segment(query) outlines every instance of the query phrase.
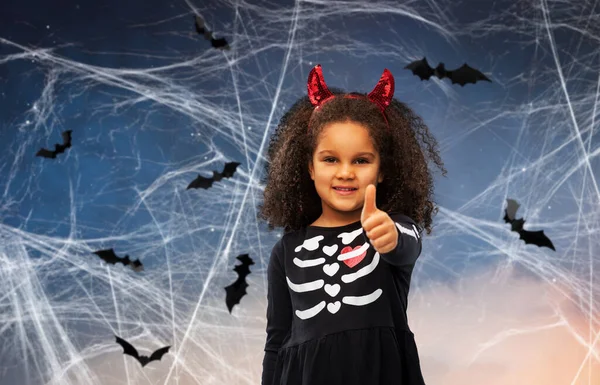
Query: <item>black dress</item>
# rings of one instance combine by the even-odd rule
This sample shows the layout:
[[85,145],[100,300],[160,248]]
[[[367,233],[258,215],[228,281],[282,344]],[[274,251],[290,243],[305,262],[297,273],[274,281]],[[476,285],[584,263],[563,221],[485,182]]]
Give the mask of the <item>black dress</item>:
[[301,230],[286,234],[274,246],[268,268],[267,336],[263,366],[262,385],[424,385],[416,344],[407,321],[407,301],[412,271],[421,250],[421,232],[412,219],[400,214],[390,214],[398,231],[398,246],[389,253],[379,254],[373,249],[363,231],[360,221],[340,227],[328,227],[309,226]]

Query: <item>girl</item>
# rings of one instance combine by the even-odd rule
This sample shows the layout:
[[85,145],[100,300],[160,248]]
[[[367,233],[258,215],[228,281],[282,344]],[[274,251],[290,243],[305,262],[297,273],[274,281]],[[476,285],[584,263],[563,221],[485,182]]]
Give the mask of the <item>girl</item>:
[[424,385],[416,344],[407,320],[407,301],[412,270],[421,251],[421,225],[431,234],[432,217],[437,210],[432,200],[433,184],[426,160],[431,160],[446,174],[438,152],[436,141],[420,118],[407,106],[393,98],[394,82],[392,74],[386,69],[374,90],[367,95],[329,90],[322,77],[321,66],[317,65],[308,76],[308,96],[301,99],[284,115],[271,141],[268,152],[267,179],[260,216],[268,221],[269,229],[284,227],[285,235],[274,245],[268,268],[267,335],[261,385]]

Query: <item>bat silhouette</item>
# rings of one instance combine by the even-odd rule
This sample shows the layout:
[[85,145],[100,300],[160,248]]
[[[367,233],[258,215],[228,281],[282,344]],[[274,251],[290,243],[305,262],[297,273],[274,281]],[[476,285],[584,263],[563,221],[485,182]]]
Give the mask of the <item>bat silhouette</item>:
[[234,305],[239,304],[242,297],[247,294],[246,289],[248,285],[245,278],[250,274],[250,270],[249,266],[254,264],[253,260],[249,256],[248,254],[243,254],[236,257],[242,264],[235,266],[233,270],[238,273],[238,278],[234,283],[226,287],[225,286],[226,296],[226,304],[231,315],[231,313]]
[[114,265],[117,263],[121,263],[125,266],[130,265],[133,270],[137,272],[143,271],[143,266],[139,259],[132,261],[130,260],[128,255],[122,258],[117,256],[112,247],[111,249],[99,250],[92,253],[95,254],[107,263]]
[[197,33],[204,36],[205,40],[210,40],[212,47],[218,49],[224,49],[229,50],[230,48],[225,38],[221,38],[215,39],[213,36],[213,32],[208,30],[205,25],[203,20],[200,16],[196,15],[195,18],[195,28]]
[[507,205],[504,218],[505,223],[511,224],[511,231],[519,233],[519,238],[523,240],[527,244],[533,244],[539,247],[547,247],[555,251],[553,244],[549,238],[545,235],[543,230],[537,231],[528,231],[523,229],[525,221],[524,218],[516,219],[516,213],[520,206],[515,199],[507,199]]
[[435,76],[440,79],[449,78],[453,84],[457,83],[463,86],[468,83],[474,84],[478,81],[486,81],[491,82],[491,80],[478,70],[471,67],[466,64],[454,70],[446,70],[444,63],[440,62],[436,68],[432,68],[428,63],[425,57],[423,59],[412,62],[403,68],[411,70],[413,74],[419,76],[421,80],[429,80],[430,76]]
[[216,171],[213,171],[213,177],[209,178],[205,178],[200,175],[189,184],[187,188],[188,189],[194,188],[195,189],[201,188],[206,189],[210,188],[213,184],[213,183],[221,180],[224,178],[230,178],[235,174],[236,170],[240,163],[236,162],[230,162],[225,164],[223,171],[220,173]]
[[36,156],[47,158],[52,158],[52,159],[56,158],[57,154],[64,153],[66,148],[71,148],[71,142],[72,138],[71,136],[72,130],[67,130],[62,133],[63,144],[56,143],[53,151],[43,148],[40,149],[36,154]]
[[123,354],[125,355],[129,355],[137,359],[140,363],[142,367],[153,361],[160,361],[163,355],[167,353],[170,348],[170,346],[163,347],[153,352],[150,357],[142,355],[140,356],[137,350],[129,343],[125,340],[115,335],[117,343],[124,349]]

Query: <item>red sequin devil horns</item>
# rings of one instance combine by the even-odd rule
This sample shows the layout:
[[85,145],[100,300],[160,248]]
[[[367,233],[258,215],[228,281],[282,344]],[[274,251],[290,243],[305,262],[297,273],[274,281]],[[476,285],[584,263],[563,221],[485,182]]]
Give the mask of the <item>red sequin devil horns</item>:
[[[389,125],[385,114],[385,110],[390,104],[394,94],[395,84],[393,75],[388,69],[384,69],[383,73],[374,89],[367,95],[367,99],[378,106],[389,129]],[[309,74],[307,84],[308,92],[308,96],[311,103],[315,108],[313,114],[326,102],[335,97],[328,88],[324,80],[320,63],[314,67]],[[358,98],[363,97],[357,95],[345,94],[344,98]]]

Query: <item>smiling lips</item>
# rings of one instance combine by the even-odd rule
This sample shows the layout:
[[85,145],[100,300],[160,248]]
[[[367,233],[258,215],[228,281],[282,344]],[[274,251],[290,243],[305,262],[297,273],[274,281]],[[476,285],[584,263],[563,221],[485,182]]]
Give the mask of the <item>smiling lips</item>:
[[344,196],[346,195],[350,195],[357,191],[359,189],[354,188],[351,190],[344,190],[337,188],[334,187],[333,189],[340,195]]

